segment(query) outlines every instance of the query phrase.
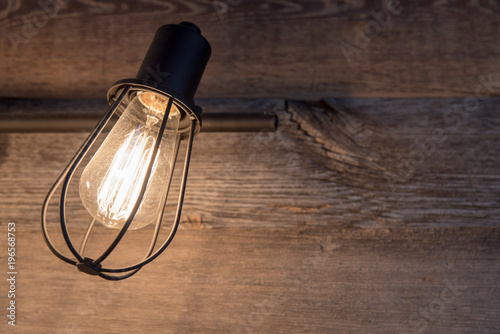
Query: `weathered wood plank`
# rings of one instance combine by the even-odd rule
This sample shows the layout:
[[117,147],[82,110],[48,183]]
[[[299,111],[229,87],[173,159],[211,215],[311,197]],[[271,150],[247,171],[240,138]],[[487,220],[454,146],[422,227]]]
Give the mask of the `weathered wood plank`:
[[[80,273],[55,258],[44,245],[39,228],[40,207],[47,190],[86,134],[0,134],[0,228],[5,231],[7,221],[17,222],[18,258],[18,331],[22,333],[162,332],[245,333],[444,333],[497,332],[499,327],[499,204],[499,98],[491,98],[480,102],[477,111],[445,114],[455,104],[462,104],[462,99],[330,99],[315,103],[277,99],[198,101],[206,110],[247,112],[275,110],[280,116],[280,127],[277,133],[247,134],[201,134],[196,138],[181,227],[170,249],[132,279],[112,284]],[[137,257],[144,252],[144,245],[136,241],[122,249],[123,255]],[[74,221],[72,236],[83,234],[83,221]],[[73,217],[84,213],[75,200],[69,207]],[[150,238],[150,230],[140,230],[131,239]],[[0,281],[0,291],[7,291],[6,280]],[[100,228],[95,243],[105,240]],[[50,224],[50,231],[57,234],[56,223]],[[5,253],[0,253],[0,263],[6,263]],[[92,107],[93,102],[73,102]],[[7,325],[2,322],[0,331],[6,331]],[[126,261],[120,256],[113,261]]]
[[[250,229],[237,227],[204,229],[184,224],[169,250],[149,266],[127,281],[112,283],[82,274],[53,257],[42,242],[39,231],[21,229],[18,233],[18,320],[16,330],[22,333],[93,333],[97,332],[216,333],[414,333],[422,330],[426,333],[495,333],[499,327],[498,311],[500,307],[498,254],[500,242],[498,228],[446,229],[339,229],[333,226],[280,229]],[[130,252],[143,251],[143,247],[128,246]],[[19,226],[30,224],[25,220],[17,220]],[[6,292],[6,282],[2,280],[0,288]],[[7,325],[3,321],[0,327],[6,333]],[[6,261],[2,252],[0,259]]]
[[[292,101],[274,100],[213,100],[199,101],[206,110],[223,111],[261,112],[272,111],[280,113],[280,127],[277,133],[200,134],[195,143],[185,205],[186,212],[196,213],[206,224],[229,224],[237,216],[239,225],[247,227],[265,226],[282,227],[299,226],[305,222],[370,227],[431,226],[496,226],[500,215],[498,200],[500,192],[498,169],[500,162],[498,135],[498,98],[481,101],[477,111],[464,114],[448,112],[452,106],[461,103],[464,99],[335,100],[314,104]],[[86,136],[82,134],[17,134],[3,135],[1,171],[0,209],[13,220],[24,217],[36,223],[39,216],[39,206],[47,190]]]
[[[316,99],[326,96],[387,97],[474,95],[479,76],[495,75],[495,81],[500,81],[500,47],[498,43],[500,7],[484,1],[461,3],[438,1],[401,1],[390,14],[386,2],[372,1],[288,1],[274,0],[263,3],[255,1],[130,1],[66,1],[50,19],[46,20],[39,2],[9,1],[0,10],[0,96],[20,98],[102,98],[113,81],[134,76],[157,27],[163,24],[188,20],[197,23],[213,46],[213,55],[199,89],[199,97],[282,97],[306,99]],[[371,13],[384,10],[392,16],[382,28]],[[375,32],[369,40],[358,36],[355,29],[362,31],[367,27]],[[348,43],[351,51],[347,58],[342,50]],[[218,15],[217,8],[228,9],[223,15]]]

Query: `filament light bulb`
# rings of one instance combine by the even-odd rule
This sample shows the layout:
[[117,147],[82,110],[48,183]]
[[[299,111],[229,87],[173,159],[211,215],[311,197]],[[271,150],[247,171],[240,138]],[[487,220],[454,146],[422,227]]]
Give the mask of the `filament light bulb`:
[[80,197],[84,206],[91,216],[107,227],[114,228],[121,228],[129,217],[138,198],[144,182],[148,183],[143,199],[129,229],[137,229],[156,222],[161,216],[168,191],[169,183],[178,147],[178,136],[177,132],[181,115],[174,103],[172,105],[159,149],[151,173],[149,181],[144,179],[151,159],[154,147],[168,103],[167,99],[160,95],[149,92],[139,92],[132,100],[88,164],[82,174],[79,185]]

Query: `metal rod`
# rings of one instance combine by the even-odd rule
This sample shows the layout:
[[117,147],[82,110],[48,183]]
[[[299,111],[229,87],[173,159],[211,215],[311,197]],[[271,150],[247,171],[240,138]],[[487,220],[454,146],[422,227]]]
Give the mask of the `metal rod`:
[[158,257],[169,245],[173,239],[175,235],[179,225],[182,209],[186,187],[187,177],[189,168],[190,160],[193,144],[194,135],[195,127],[195,120],[192,120],[192,122],[188,139],[185,158],[182,178],[179,192],[178,203],[174,220],[174,223],[172,227],[169,235],[160,248],[156,250],[156,252],[141,262],[131,266],[125,268],[117,269],[102,268],[99,276],[104,278],[109,279],[109,278],[103,276],[105,272],[114,273],[123,272],[127,272],[133,270],[139,269],[146,265]]
[[173,104],[173,98],[170,97],[164,114],[162,122],[155,141],[153,150],[151,154],[151,159],[143,179],[143,183],[133,208],[124,224],[110,246],[97,259],[92,262],[93,267],[94,266],[98,265],[107,258],[116,247],[123,237],[124,236],[139,210],[148,186],[155,162],[167,123],[169,117],[168,116]]
[[83,239],[82,240],[80,248],[79,253],[83,258],[84,256],[84,254],[87,243],[92,230],[95,225],[95,218],[92,218],[92,219],[88,227],[85,235]]
[[[54,115],[46,114],[42,116],[35,111],[29,111],[22,114],[10,114],[0,113],[0,133],[66,133],[89,132],[92,130],[102,117],[102,115],[92,114],[87,115],[65,114]],[[202,114],[202,127],[201,132],[247,132],[276,131],[278,124],[278,118],[275,114],[271,114],[259,112],[253,113],[208,113]],[[117,118],[113,117],[108,123],[113,126]]]
[[276,131],[278,126],[278,117],[274,114],[265,113],[259,112],[261,113],[210,113],[202,114],[202,127],[201,132],[245,132]]

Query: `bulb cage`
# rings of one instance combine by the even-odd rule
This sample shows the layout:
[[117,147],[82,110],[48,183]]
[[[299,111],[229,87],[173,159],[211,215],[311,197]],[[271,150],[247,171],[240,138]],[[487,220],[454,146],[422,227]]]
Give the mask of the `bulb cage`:
[[[95,224],[95,219],[91,220],[78,251],[69,235],[66,214],[66,201],[69,184],[78,167],[103,131],[112,116],[124,109],[129,99],[134,96],[136,90],[144,90],[146,87],[129,85],[122,88],[118,98],[111,104],[106,113],[85,141],[51,188],[44,202],[41,216],[43,234],[46,244],[53,254],[63,261],[77,267],[79,271],[92,275],[96,275],[108,280],[120,280],[128,278],[138,272],[141,268],[155,259],[167,248],[173,239],[179,225],[185,191],[193,140],[200,128],[200,113],[189,109],[173,97],[162,93],[168,100],[167,106],[148,167],[139,195],[130,215],[108,248],[95,260],[84,256],[85,247]],[[174,102],[183,115],[181,119],[189,120],[189,126],[183,129],[179,129],[176,147],[177,154],[181,137],[187,139],[187,145],[182,177],[174,222],[168,236],[164,242],[157,250],[153,252],[157,242],[166,202],[163,206],[162,213],[156,224],[150,246],[143,260],[133,265],[121,268],[113,268],[103,267],[102,263],[117,246],[127,231],[139,209],[148,185],[150,176],[156,159],[161,158],[157,156],[167,122],[169,113]],[[49,236],[47,228],[47,211],[51,200],[59,187],[61,187],[60,204],[59,210],[61,231],[66,245],[76,259],[69,258],[56,249]],[[174,164],[170,173],[169,187],[175,165]],[[150,89],[159,94],[159,90]]]
[[[160,255],[170,244],[178,228],[186,185],[193,140],[201,127],[201,108],[194,105],[193,98],[211,53],[210,45],[196,25],[188,22],[182,22],[178,24],[169,24],[160,27],[157,31],[135,78],[122,80],[114,84],[108,92],[108,100],[110,107],[51,188],[44,202],[41,219],[43,234],[48,247],[61,260],[77,267],[79,271],[92,275],[97,275],[108,280],[122,280],[135,274],[144,266]],[[164,96],[168,102],[164,114],[139,195],[128,218],[108,248],[95,260],[84,256],[85,248],[96,220],[91,220],[78,252],[69,236],[66,213],[66,199],[70,182],[77,169],[107,125],[114,114],[120,116],[126,107],[139,91],[147,91]],[[160,159],[158,153],[173,103],[181,113],[175,146],[175,152],[168,182],[169,189],[181,139],[188,139],[186,155],[175,217],[170,233],[164,243],[154,252],[157,241],[166,204],[166,199],[156,224],[154,234],[149,249],[142,261],[131,266],[120,268],[103,267],[102,263],[113,252],[128,230],[142,203],[156,159]],[[56,249],[48,235],[46,218],[49,204],[58,187],[62,187],[59,207],[60,225],[65,243],[76,260],[66,256]]]

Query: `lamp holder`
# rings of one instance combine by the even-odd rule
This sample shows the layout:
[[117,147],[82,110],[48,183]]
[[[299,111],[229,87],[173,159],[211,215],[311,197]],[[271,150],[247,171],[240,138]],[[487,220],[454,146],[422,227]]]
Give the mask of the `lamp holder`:
[[[152,91],[168,97],[173,97],[178,108],[183,111],[179,125],[179,131],[185,139],[188,134],[192,117],[196,119],[195,135],[199,132],[202,123],[200,107],[196,106],[193,99],[211,54],[211,48],[209,42],[201,35],[201,31],[195,24],[188,22],[182,22],[178,24],[170,24],[162,26],[157,30],[149,49],[135,78],[121,80],[112,85],[108,93],[108,102],[112,104],[126,87],[130,88],[124,99],[125,103],[132,99],[139,90]],[[117,110],[118,116],[123,110]]]
[[[117,96],[120,96],[122,92],[127,91],[123,98],[125,105],[128,105],[131,100],[136,96],[138,92],[145,91],[157,93],[167,98],[173,98],[178,110],[181,111],[181,117],[179,121],[179,126],[178,131],[181,135],[181,139],[186,139],[189,133],[193,117],[195,120],[195,136],[200,132],[202,123],[202,108],[193,104],[194,102],[188,105],[174,95],[176,93],[168,93],[166,88],[161,90],[141,83],[139,79],[125,79],[117,82],[111,87],[108,93],[108,101],[110,105],[116,101]],[[121,116],[121,115],[126,107],[120,106],[116,112],[116,115]]]

